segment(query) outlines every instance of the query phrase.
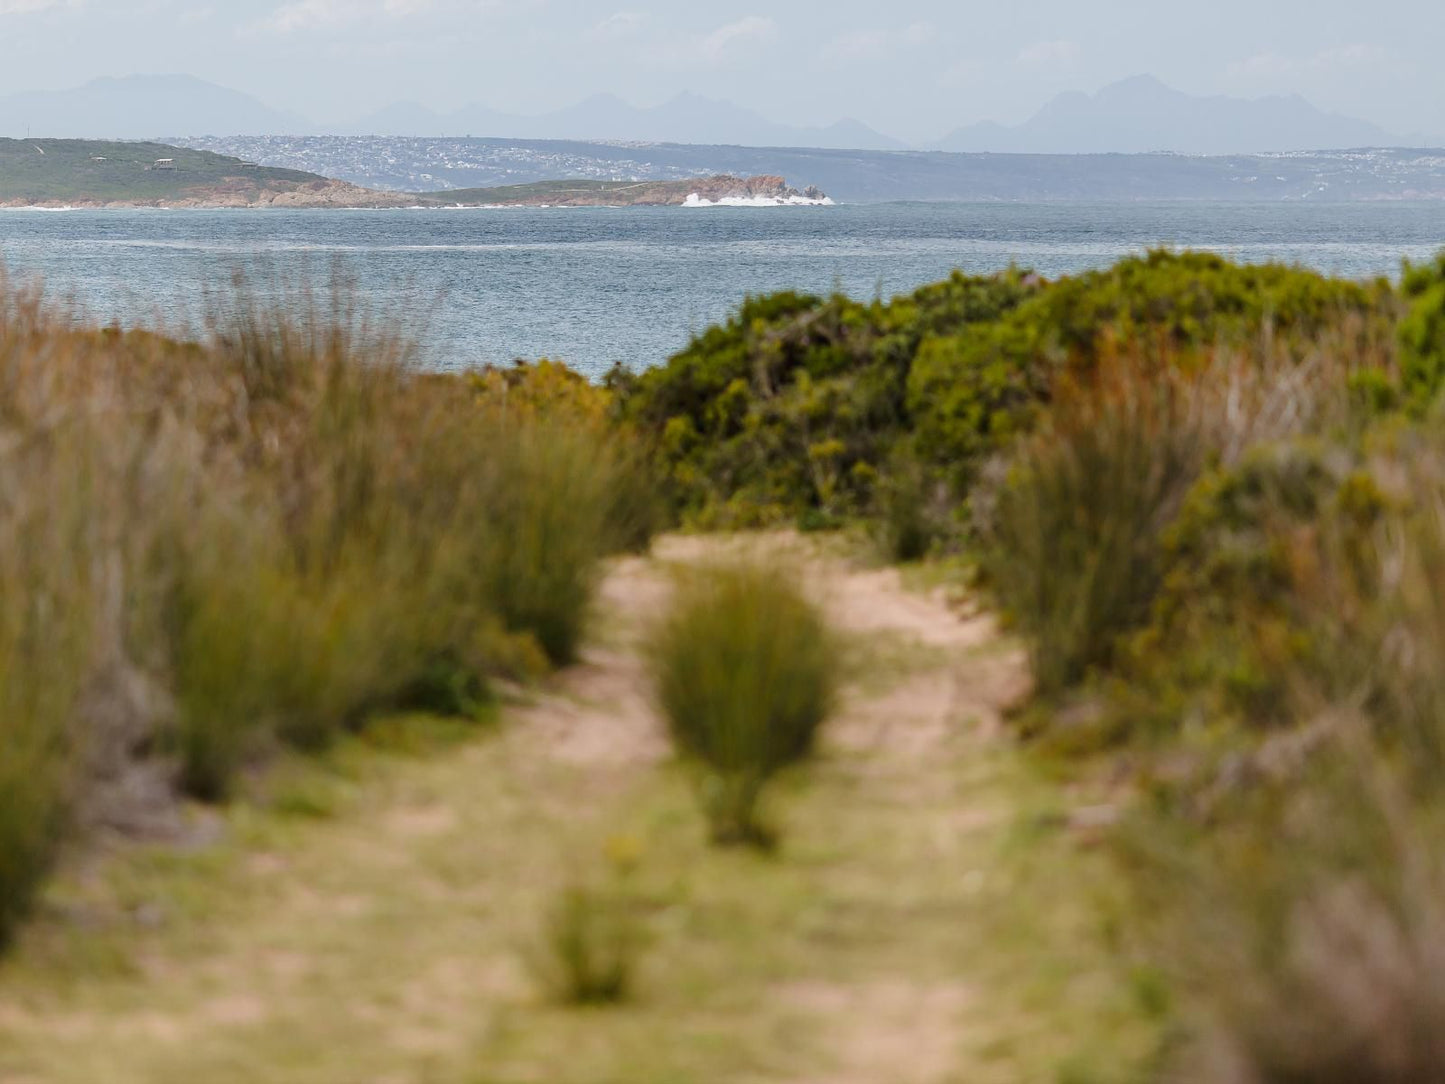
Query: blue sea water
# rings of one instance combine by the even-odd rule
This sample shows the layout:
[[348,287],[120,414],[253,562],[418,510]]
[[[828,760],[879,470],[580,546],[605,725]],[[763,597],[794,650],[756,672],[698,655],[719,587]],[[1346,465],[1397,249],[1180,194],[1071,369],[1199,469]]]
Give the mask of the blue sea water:
[[199,313],[206,284],[216,286],[237,268],[282,281],[327,275],[338,262],[353,276],[368,307],[412,326],[431,365],[452,367],[550,355],[597,375],[617,360],[639,368],[659,363],[686,343],[690,335],[727,316],[746,296],[785,288],[889,297],[943,277],[956,268],[983,274],[1017,263],[1051,277],[1110,264],[1121,256],[1161,245],[1211,250],[1242,261],[1280,260],[1356,278],[1398,274],[1402,258],[1426,259],[1445,246],[1445,203],[1351,204],[897,204],[799,208],[608,208],[342,211],[160,211],[100,210],[0,212],[0,256],[15,279],[44,278],[48,292],[107,322],[176,324]]

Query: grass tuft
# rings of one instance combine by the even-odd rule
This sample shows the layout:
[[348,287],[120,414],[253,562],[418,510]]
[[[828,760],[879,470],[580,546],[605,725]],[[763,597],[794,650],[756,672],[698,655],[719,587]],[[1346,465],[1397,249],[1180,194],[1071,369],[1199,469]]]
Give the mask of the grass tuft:
[[836,705],[839,654],[820,612],[805,596],[785,569],[742,563],[705,568],[680,577],[671,611],[652,634],[651,655],[657,695],[678,751],[704,768],[703,801],[715,843],[766,846],[773,842],[773,830],[761,821],[758,806],[765,784],[781,770],[806,758],[813,749],[818,729]]

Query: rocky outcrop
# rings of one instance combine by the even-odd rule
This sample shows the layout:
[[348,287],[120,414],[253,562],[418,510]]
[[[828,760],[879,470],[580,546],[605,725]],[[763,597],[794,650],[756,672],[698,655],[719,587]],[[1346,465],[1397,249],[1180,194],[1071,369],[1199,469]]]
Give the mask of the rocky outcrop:
[[715,175],[678,181],[615,182],[582,180],[433,193],[418,197],[420,201],[441,206],[611,206],[697,206],[732,202],[755,203],[829,203],[822,191],[812,187],[801,191],[788,185],[783,176],[763,175],[744,178],[731,175]]

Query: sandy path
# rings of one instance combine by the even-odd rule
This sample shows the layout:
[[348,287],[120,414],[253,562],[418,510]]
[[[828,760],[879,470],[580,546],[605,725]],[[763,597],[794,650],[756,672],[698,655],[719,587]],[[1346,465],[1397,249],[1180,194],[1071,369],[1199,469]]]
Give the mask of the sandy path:
[[[534,1080],[572,1084],[661,1084],[679,1081],[908,1084],[1007,1078],[971,1071],[964,1046],[989,1026],[990,1001],[960,963],[972,950],[970,886],[1010,811],[999,804],[986,759],[1003,709],[1025,691],[1025,662],[986,616],[961,619],[938,598],[905,590],[896,571],[859,568],[785,535],[747,543],[665,537],[651,558],[618,561],[602,586],[602,637],[549,691],[511,710],[501,732],[442,756],[382,768],[356,785],[356,800],[335,820],[278,826],[238,811],[234,858],[216,874],[124,873],[125,892],[159,899],[157,929],[101,928],[91,937],[46,918],[0,979],[0,1079],[7,1084],[228,1084],[265,1077],[293,1084],[470,1084]],[[739,545],[764,546],[773,558],[792,560],[868,663],[827,732],[822,763],[794,790],[785,858],[768,866],[707,850],[649,695],[637,641],[668,600],[670,565],[708,560]],[[627,817],[658,837],[658,965],[647,1002],[609,1017],[541,1008],[518,952],[559,883],[557,854],[584,848]],[[100,950],[127,956],[118,973],[84,974]],[[714,1044],[720,1029],[741,1053]],[[570,1046],[587,1056],[560,1062]]]

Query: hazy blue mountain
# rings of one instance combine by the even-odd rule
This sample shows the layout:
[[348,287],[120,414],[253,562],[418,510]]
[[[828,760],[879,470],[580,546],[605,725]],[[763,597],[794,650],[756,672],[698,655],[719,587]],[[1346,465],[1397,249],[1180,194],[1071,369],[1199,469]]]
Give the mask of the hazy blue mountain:
[[0,136],[25,137],[143,139],[161,136],[296,134],[315,130],[313,125],[297,115],[269,107],[253,97],[186,75],[146,75],[96,79],[80,87],[57,91],[27,92],[0,98]]
[[338,131],[354,134],[440,136],[470,135],[500,138],[595,140],[765,146],[804,146],[828,148],[880,150],[901,148],[905,145],[849,118],[824,128],[799,127],[776,122],[755,111],[727,102],[685,93],[654,107],[637,107],[612,94],[599,94],[559,110],[532,117],[500,113],[476,104],[445,115],[411,104],[396,105],[353,123],[336,126]]
[[938,143],[938,149],[963,152],[1061,153],[1138,153],[1158,151],[1216,155],[1399,145],[1405,141],[1374,124],[1321,110],[1298,95],[1245,99],[1222,96],[1196,97],[1169,87],[1151,75],[1139,75],[1107,86],[1093,95],[1075,92],[1058,95],[1027,122],[1011,128],[988,122],[959,129]]
[[186,75],[149,75],[99,79],[73,89],[22,93],[0,98],[0,137],[24,137],[142,139],[160,137],[291,135],[327,132],[343,135],[404,136],[475,136],[814,147],[880,150],[904,146],[851,118],[825,128],[796,127],[774,121],[757,112],[726,102],[685,93],[651,109],[633,105],[612,94],[597,95],[574,105],[538,116],[511,115],[475,104],[444,113],[414,102],[400,102],[355,121],[323,125],[265,104],[251,96]]

